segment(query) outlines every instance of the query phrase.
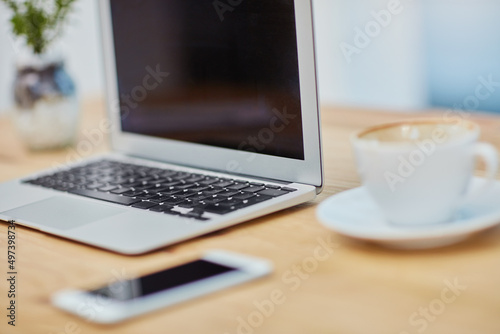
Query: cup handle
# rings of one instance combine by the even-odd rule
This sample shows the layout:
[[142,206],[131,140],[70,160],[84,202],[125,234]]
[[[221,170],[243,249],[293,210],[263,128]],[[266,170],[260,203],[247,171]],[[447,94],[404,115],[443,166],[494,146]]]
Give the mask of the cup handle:
[[490,189],[494,184],[496,179],[496,175],[499,167],[499,160],[498,153],[495,147],[488,143],[483,142],[475,143],[474,152],[474,156],[482,158],[486,166],[486,177],[482,185],[477,189],[473,191],[466,194],[464,200],[463,198],[462,204],[466,204],[471,201],[479,197]]

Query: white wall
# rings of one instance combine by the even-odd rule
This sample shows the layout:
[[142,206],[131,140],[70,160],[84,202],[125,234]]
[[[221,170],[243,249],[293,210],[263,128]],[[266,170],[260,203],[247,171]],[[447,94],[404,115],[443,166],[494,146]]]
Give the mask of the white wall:
[[[314,8],[319,69],[320,95],[323,103],[376,106],[400,109],[421,107],[424,99],[421,76],[421,65],[419,15],[419,2],[408,0],[400,0],[404,9],[401,14],[394,17],[389,25],[381,30],[380,34],[373,39],[370,45],[352,57],[352,61],[348,63],[340,48],[341,42],[353,43],[356,27],[364,28],[367,23],[374,20],[369,12],[386,9],[389,2],[394,0],[313,0]],[[67,56],[67,62],[69,70],[76,82],[79,93],[83,98],[94,95],[102,94],[103,81],[97,10],[97,0],[77,0],[75,11],[61,41],[63,51]],[[12,104],[10,88],[13,77],[13,67],[16,45],[12,40],[8,31],[10,27],[7,22],[9,15],[4,5],[0,2],[0,111]]]
[[[390,0],[313,0],[315,7],[316,33],[319,69],[320,92],[322,103],[333,103],[349,105],[357,105],[396,109],[417,109],[425,106],[426,94],[424,84],[421,41],[421,15],[420,2],[408,0],[395,1]],[[388,8],[393,3],[399,4],[394,11],[398,14],[381,15],[391,13]],[[372,12],[377,13],[383,17],[383,24],[378,23]],[[359,29],[369,38],[361,43]],[[366,35],[366,27],[373,29],[369,31],[373,37]]]

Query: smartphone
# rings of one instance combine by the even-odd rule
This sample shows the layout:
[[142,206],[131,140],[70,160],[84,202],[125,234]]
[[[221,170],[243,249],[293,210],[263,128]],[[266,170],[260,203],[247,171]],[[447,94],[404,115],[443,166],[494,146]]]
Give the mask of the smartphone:
[[134,279],[118,281],[96,289],[87,291],[79,290],[63,290],[53,295],[52,302],[56,307],[79,316],[89,321],[106,324],[119,322],[135,316],[195,298],[269,274],[272,270],[272,266],[269,261],[262,259],[225,251],[210,251],[201,258],[181,265],[153,273]]

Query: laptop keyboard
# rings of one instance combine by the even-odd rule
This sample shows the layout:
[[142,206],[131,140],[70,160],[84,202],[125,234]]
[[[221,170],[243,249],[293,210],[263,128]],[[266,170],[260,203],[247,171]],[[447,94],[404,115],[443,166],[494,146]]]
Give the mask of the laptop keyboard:
[[200,221],[209,220],[203,216],[205,212],[222,215],[296,191],[296,189],[257,182],[252,182],[159,168],[155,168],[108,160],[101,160],[33,179],[25,180],[23,182],[74,194],[145,210],[192,218]]

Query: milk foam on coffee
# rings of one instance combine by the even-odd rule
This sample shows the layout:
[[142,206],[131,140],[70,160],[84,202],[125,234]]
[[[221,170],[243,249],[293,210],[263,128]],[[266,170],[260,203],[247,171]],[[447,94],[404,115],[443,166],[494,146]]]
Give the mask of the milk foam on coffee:
[[433,121],[424,121],[420,122],[414,121],[413,122],[388,124],[373,128],[360,133],[358,136],[359,139],[364,140],[377,141],[387,143],[414,143],[418,141],[429,140],[433,140],[439,142],[444,142],[455,139],[459,137],[470,135],[475,131],[475,124],[467,122],[460,126],[452,124],[440,123]]

